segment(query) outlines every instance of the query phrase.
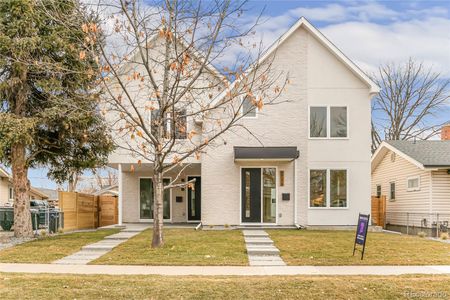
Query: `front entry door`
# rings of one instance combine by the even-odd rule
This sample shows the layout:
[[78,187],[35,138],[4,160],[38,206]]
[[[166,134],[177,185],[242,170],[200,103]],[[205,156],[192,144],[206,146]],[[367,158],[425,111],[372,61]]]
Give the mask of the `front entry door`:
[[242,223],[261,223],[261,168],[243,168],[241,172],[241,199],[242,203],[241,208],[242,219]]
[[201,177],[197,176],[189,176],[187,181],[190,181],[194,179],[196,179],[195,184],[194,182],[193,188],[189,187],[188,188],[188,212],[187,217],[188,215],[188,221],[200,221],[201,219]]

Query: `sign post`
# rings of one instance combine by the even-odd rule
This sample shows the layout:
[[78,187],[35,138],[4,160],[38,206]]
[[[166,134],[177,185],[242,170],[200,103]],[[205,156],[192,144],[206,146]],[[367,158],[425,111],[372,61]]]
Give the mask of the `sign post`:
[[[359,214],[358,221],[355,238],[353,253],[353,257],[355,255],[355,251],[357,250],[361,251],[361,260],[363,260],[367,235],[368,227],[369,226],[370,214],[366,215],[362,214]],[[362,250],[357,249],[356,246],[357,244],[362,246]]]

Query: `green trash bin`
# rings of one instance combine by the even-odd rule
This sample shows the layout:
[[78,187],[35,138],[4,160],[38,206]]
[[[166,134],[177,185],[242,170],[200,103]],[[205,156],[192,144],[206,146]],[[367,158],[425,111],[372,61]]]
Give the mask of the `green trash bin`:
[[10,231],[13,225],[14,221],[14,211],[12,207],[6,207],[0,209],[0,225],[4,231]]
[[39,229],[40,219],[40,214],[38,209],[30,209],[31,215],[32,228],[33,230],[37,230]]

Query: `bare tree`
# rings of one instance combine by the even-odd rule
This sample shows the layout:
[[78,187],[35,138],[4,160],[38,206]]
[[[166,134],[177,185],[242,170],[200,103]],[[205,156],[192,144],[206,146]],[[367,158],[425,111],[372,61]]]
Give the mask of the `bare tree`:
[[[190,185],[194,182],[180,182],[181,174],[194,162],[198,162],[208,149],[223,144],[223,134],[229,131],[249,131],[240,121],[242,117],[256,109],[262,110],[265,105],[274,105],[283,102],[278,98],[288,82],[288,74],[272,69],[273,56],[263,56],[262,41],[256,41],[254,29],[261,19],[257,15],[251,25],[245,25],[241,18],[245,2],[228,1],[129,1],[121,0],[114,4],[98,6],[115,13],[104,21],[104,31],[111,30],[104,43],[102,58],[104,77],[101,78],[105,92],[103,110],[113,129],[118,149],[133,156],[138,166],[145,163],[152,165],[154,194],[153,217],[154,221],[152,247],[163,247],[163,195],[165,190]],[[170,182],[163,183],[164,174],[176,172]],[[251,109],[243,109],[243,103],[249,104]]]
[[372,122],[372,151],[376,150],[382,140],[405,140],[420,139],[424,140],[429,139],[438,134],[443,124],[449,122],[446,119],[444,123],[436,122],[438,116],[448,110],[448,102],[450,98],[449,89],[450,80],[443,78],[439,73],[433,72],[432,68],[426,68],[422,63],[418,63],[411,59],[403,65],[388,64],[381,66],[377,75],[374,79],[381,88],[381,92],[374,100],[372,109],[373,113]]

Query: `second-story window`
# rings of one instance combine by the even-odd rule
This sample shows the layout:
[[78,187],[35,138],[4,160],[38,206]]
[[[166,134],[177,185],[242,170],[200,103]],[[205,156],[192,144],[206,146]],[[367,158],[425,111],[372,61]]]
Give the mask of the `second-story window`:
[[348,126],[347,107],[335,106],[311,106],[309,112],[310,138],[348,138]]
[[[173,125],[175,133],[175,139],[186,139],[187,135],[186,133],[187,129],[187,123],[186,110],[182,109],[175,112],[175,115],[171,112],[167,112],[164,117],[164,120],[160,121],[164,123],[163,126],[163,133],[165,138],[170,138],[173,131]],[[153,135],[157,135],[157,127],[162,125],[157,122],[160,120],[160,110],[153,110],[151,114],[151,130]]]
[[253,118],[255,118],[257,115],[257,108],[253,102],[249,97],[245,97],[242,104],[242,112],[244,117]]

